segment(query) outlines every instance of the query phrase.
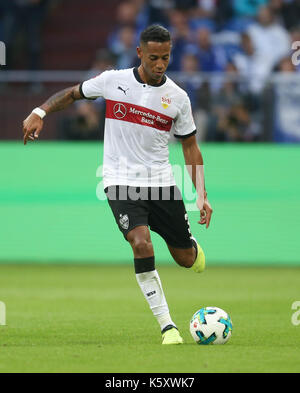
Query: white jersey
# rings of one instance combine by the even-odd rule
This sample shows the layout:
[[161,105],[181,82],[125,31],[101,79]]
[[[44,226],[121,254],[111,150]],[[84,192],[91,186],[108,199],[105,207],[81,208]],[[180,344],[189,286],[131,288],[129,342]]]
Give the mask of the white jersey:
[[136,68],[117,71],[107,71],[92,79],[82,83],[81,88],[81,94],[88,99],[94,99],[102,96],[106,101],[106,114],[104,144],[103,173],[103,179],[104,187],[115,185],[123,185],[139,187],[164,187],[176,185],[169,159],[169,152],[168,145],[171,131],[177,138],[184,138],[196,133],[196,129],[192,114],[191,104],[188,95],[169,78],[165,76],[160,86],[151,86],[143,83]]

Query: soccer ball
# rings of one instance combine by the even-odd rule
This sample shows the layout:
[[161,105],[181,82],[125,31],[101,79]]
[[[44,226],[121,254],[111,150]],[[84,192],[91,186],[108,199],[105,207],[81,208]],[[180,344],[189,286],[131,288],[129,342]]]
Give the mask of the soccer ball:
[[219,308],[215,307],[205,307],[196,312],[193,317],[190,323],[190,331],[192,336],[196,343],[200,345],[219,344],[224,344],[230,339],[232,332],[233,327],[231,319],[229,315],[223,310]]

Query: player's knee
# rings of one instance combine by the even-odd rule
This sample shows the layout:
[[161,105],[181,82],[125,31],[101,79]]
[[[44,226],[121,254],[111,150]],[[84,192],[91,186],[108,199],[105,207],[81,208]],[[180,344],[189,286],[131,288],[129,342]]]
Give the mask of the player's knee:
[[191,268],[194,264],[195,260],[195,256],[194,253],[190,253],[186,252],[185,254],[174,256],[175,261],[181,266],[185,268]]
[[148,239],[133,239],[130,243],[134,252],[135,255],[142,258],[147,257],[150,255],[153,255],[153,249],[152,242],[147,240]]
[[195,259],[194,257],[189,256],[185,257],[182,261],[182,266],[189,269],[190,268],[194,265]]

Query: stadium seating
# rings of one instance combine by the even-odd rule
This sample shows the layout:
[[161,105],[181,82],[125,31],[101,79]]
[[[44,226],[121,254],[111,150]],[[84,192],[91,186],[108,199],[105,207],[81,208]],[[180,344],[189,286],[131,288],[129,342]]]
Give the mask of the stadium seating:
[[102,1],[96,0],[65,0],[57,5],[48,17],[44,27],[43,48],[43,59],[44,69],[50,70],[54,69],[83,70],[89,69],[94,58],[95,51],[101,47],[105,47],[108,33],[114,25],[114,20],[115,10],[120,0],[111,0],[104,5]]

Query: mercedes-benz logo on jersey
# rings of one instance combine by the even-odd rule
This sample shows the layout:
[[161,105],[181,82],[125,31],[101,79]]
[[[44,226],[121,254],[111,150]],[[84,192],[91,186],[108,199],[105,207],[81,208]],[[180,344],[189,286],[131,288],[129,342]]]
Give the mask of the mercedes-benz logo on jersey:
[[127,112],[126,106],[120,103],[118,103],[114,105],[113,110],[114,115],[118,120],[122,119],[126,116]]

